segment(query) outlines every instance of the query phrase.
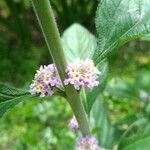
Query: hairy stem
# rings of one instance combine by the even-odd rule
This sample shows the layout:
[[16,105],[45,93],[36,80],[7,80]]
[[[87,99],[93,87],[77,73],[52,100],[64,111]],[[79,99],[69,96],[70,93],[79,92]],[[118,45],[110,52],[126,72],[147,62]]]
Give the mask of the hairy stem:
[[[60,36],[58,30],[53,13],[49,0],[32,0],[32,4],[33,6],[37,17],[41,28],[45,39],[49,50],[54,62],[55,63],[59,74],[62,81],[63,82],[66,77],[65,69],[66,69],[67,64],[66,60],[61,43]],[[65,90],[67,97],[67,99],[75,115],[80,127],[83,136],[88,135],[90,134],[87,116],[82,103],[81,104],[79,93],[72,87],[74,86],[68,85],[70,86],[65,86]]]

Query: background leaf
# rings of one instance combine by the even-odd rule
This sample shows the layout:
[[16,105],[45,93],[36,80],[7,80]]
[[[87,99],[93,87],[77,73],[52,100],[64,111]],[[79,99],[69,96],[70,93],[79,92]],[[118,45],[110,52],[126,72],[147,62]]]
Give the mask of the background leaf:
[[112,51],[116,49],[120,46],[127,42],[136,38],[143,37],[147,34],[150,33],[150,1],[148,0],[103,0],[99,5],[97,9],[96,16],[96,27],[98,35],[98,43],[94,57],[96,64],[101,60],[108,56]]
[[123,146],[119,149],[122,150],[142,150],[140,149],[144,150],[148,150],[150,146],[150,141],[149,143],[150,139],[150,134],[146,135],[143,135],[145,136],[139,135],[138,135],[135,137],[131,139],[128,139],[128,142],[126,139],[126,145]]
[[[96,44],[96,39],[87,29],[80,25],[75,23],[67,29],[64,33],[62,37],[62,42],[64,50],[64,52],[68,62],[72,62],[76,59],[81,59],[92,58],[95,50]],[[81,93],[81,98],[84,102],[87,112],[89,113],[91,108],[93,104],[100,92],[101,91],[102,91],[105,85],[107,77],[108,71],[108,64],[107,60],[104,60],[104,61],[98,64],[97,67],[102,73],[102,74],[99,79],[100,84],[98,85],[100,86],[96,87],[89,91],[86,91],[82,90]],[[87,97],[87,101],[86,99]]]
[[95,102],[91,110],[90,115],[90,120],[91,126],[93,130],[93,131],[96,135],[98,140],[99,140],[101,146],[106,148],[110,148],[112,145],[114,130],[113,126],[111,125],[108,116],[109,118],[109,114],[108,109],[105,103],[102,98],[103,97],[99,97]]
[[150,93],[150,71],[145,71],[141,72],[139,71],[136,77],[136,81],[135,86],[140,89],[143,90],[144,90]]
[[126,81],[119,79],[112,79],[107,86],[105,90],[109,96],[118,97],[116,98],[125,99],[125,98],[130,99],[130,98],[133,99],[138,99],[139,97],[139,95],[135,86],[132,84]]
[[130,125],[121,137],[119,141],[120,141],[119,144],[119,148],[117,149],[122,150],[132,150],[132,149],[136,150],[140,150],[140,149],[144,150],[148,150],[150,146],[150,143],[148,142],[150,139],[150,123],[149,125],[150,118],[147,116],[142,117],[142,115],[140,118],[136,120],[131,124]]
[[150,34],[147,35],[140,40],[144,41],[150,41]]
[[76,24],[71,25],[67,30],[65,30],[62,36],[62,42],[64,50],[64,52],[68,62],[72,62],[76,59],[79,59],[92,58],[96,45],[96,39],[87,29],[80,25],[75,23]]

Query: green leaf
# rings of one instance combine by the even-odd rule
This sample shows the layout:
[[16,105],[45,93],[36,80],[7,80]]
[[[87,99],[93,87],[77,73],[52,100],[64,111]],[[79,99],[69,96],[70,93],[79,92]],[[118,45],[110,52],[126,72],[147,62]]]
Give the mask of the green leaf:
[[86,91],[87,105],[87,109],[88,113],[89,113],[96,99],[103,90],[105,86],[107,80],[108,74],[108,69],[109,71],[108,66],[108,62],[109,61],[105,60],[101,62],[97,65],[97,67],[101,72],[101,74],[98,80],[99,81],[99,85],[98,86],[93,88],[92,90],[88,90]]
[[103,0],[99,5],[97,9],[96,16],[96,27],[98,35],[98,42],[96,50],[94,55],[94,59],[96,64],[103,59],[112,53],[112,51],[116,49],[120,46],[129,41],[138,38],[143,37],[147,34],[150,33],[150,1],[148,0]]
[[150,139],[150,125],[149,123],[150,119],[147,117],[142,117],[144,118],[139,117],[141,118],[137,120],[130,125],[123,135],[124,136],[121,136],[119,143],[119,150],[130,150],[135,149],[133,150],[138,150],[142,149],[143,150],[147,150],[147,149],[150,145],[150,144],[147,144],[150,142],[146,142]]
[[12,98],[12,96],[8,96],[3,94],[0,94],[0,102],[3,102]]
[[114,129],[112,125],[111,125],[108,117],[109,115],[108,109],[102,97],[101,97],[97,99],[94,104],[91,110],[90,115],[90,124],[92,128],[94,133],[96,134],[97,138],[99,141],[101,146],[106,148],[110,148],[112,146],[112,142],[114,137],[113,135],[114,133]]
[[19,103],[29,99],[33,96],[29,95],[22,95],[24,96],[20,96],[5,100],[4,102],[0,102],[0,119],[4,114],[4,113],[10,109],[11,109],[16,105]]
[[7,86],[7,85],[0,83],[0,94],[1,94],[9,96],[16,96],[25,95],[29,93],[28,91],[15,88]]
[[118,97],[116,98],[125,99],[125,98],[132,99],[138,99],[139,97],[138,93],[135,86],[130,83],[126,81],[119,79],[112,79],[107,86],[105,90],[109,96]]
[[145,70],[140,71],[142,70],[138,71],[137,75],[136,80],[135,86],[141,90],[143,90],[149,92],[150,92],[150,71],[148,70],[149,71]]
[[145,37],[141,38],[141,41],[148,41],[149,43],[150,39],[150,34],[146,35]]
[[139,134],[131,138],[129,138],[126,140],[124,142],[119,148],[119,150],[149,150],[150,146],[150,133],[145,135]]
[[64,32],[62,36],[62,43],[64,51],[66,57],[68,62],[71,62],[75,60],[75,59],[79,59],[92,58],[96,45],[96,39],[87,29],[80,25],[75,23],[66,30]]
[[16,89],[12,87],[7,86],[3,84],[0,84],[0,119],[3,116],[6,111],[12,108],[19,103],[32,97],[34,96],[29,95],[29,92],[22,90]]

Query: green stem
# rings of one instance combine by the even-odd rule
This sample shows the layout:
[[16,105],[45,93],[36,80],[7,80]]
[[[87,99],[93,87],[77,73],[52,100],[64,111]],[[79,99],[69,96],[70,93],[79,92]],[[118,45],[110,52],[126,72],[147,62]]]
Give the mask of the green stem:
[[[32,0],[32,3],[36,14],[43,33],[45,39],[49,50],[54,62],[55,63],[59,74],[62,81],[63,82],[66,77],[65,69],[66,69],[67,64],[66,60],[61,43],[61,41],[59,33],[55,20],[51,6],[49,2],[49,0]],[[82,131],[83,136],[88,135],[90,134],[87,116],[82,103],[81,104],[79,93],[72,87],[74,86],[68,85],[70,86],[65,86],[65,90],[67,97],[67,99],[75,115],[80,127],[81,133]]]
[[74,90],[74,89],[71,85],[67,86],[66,91],[66,92],[68,99],[69,104],[70,102],[70,106],[71,106],[74,113],[74,115],[75,115],[80,127],[81,133],[82,131],[83,136],[90,135],[89,124],[86,112],[85,111],[84,107],[80,99],[79,92],[78,94],[76,90]]
[[41,28],[46,42],[50,53],[56,65],[60,75],[60,77],[63,81],[65,79],[65,75],[64,71],[66,67],[67,62],[66,61],[61,44],[60,36],[56,24],[52,10],[51,6],[48,0],[32,0],[32,3],[36,14]]

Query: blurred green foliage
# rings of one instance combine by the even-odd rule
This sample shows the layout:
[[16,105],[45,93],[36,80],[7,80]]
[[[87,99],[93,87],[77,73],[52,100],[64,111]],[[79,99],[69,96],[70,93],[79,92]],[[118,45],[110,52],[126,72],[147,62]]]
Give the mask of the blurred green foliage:
[[[71,132],[68,128],[68,122],[72,115],[71,110],[65,100],[59,97],[48,99],[43,101],[42,99],[29,101],[18,105],[13,110],[6,114],[4,118],[0,120],[0,149],[7,150],[24,150],[28,149],[33,150],[68,150],[73,149],[76,135]],[[28,0],[1,0],[0,5],[0,81],[8,83],[17,86],[28,88],[36,69],[42,64],[49,64],[51,61],[47,48],[43,47],[43,39],[36,20],[31,8],[31,5]],[[150,114],[150,107],[148,104],[148,96],[150,96],[150,86],[149,82],[150,72],[150,43],[144,40],[149,40],[149,36],[145,39],[137,40],[125,45],[118,53],[113,55],[110,60],[110,70],[111,74],[109,76],[108,85],[103,93],[104,101],[108,106],[111,124],[115,124],[121,133],[127,129],[131,124],[142,117],[149,116]],[[67,27],[74,22],[79,22],[83,24],[94,33],[94,16],[97,1],[88,1],[84,0],[70,1],[63,1],[61,0],[57,1],[51,0],[54,9],[56,13],[56,16],[61,32]],[[125,136],[130,136],[137,132],[137,126]],[[142,121],[141,127],[145,126],[146,125]],[[121,124],[117,125],[118,120],[122,122]],[[121,136],[118,132],[118,138]]]
[[68,130],[68,121],[71,116],[71,111],[68,105],[64,99],[57,97],[58,98],[53,98],[45,100],[40,99],[39,101],[33,101],[35,100],[22,104],[18,105],[15,109],[7,114],[8,115],[1,120],[0,121],[0,149],[11,149],[15,150],[22,149],[22,150],[29,149],[37,150],[35,149],[45,150],[52,149],[57,150],[62,148],[68,150],[73,148],[75,136],[72,132]]
[[95,12],[98,2],[97,0],[92,1],[90,0],[57,0],[50,0],[51,3],[53,7],[57,14],[58,20],[59,20],[58,25],[59,23],[64,30],[66,28],[75,22],[77,22],[84,25],[85,26],[90,30],[93,30],[94,28],[94,22]]

